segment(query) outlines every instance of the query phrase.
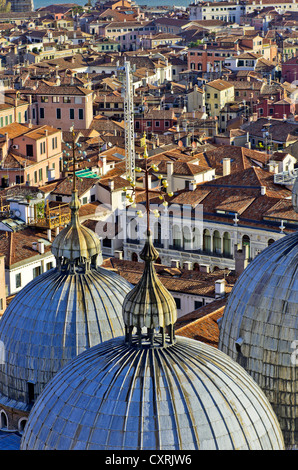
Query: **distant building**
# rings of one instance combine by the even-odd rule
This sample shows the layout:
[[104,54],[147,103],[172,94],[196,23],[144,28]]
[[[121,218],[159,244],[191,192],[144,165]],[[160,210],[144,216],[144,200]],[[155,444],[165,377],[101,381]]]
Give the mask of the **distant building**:
[[215,116],[219,117],[221,109],[228,103],[234,101],[234,85],[227,81],[219,79],[209,82],[205,86],[205,97],[206,109],[207,113],[211,116]]
[[18,12],[33,11],[34,9],[34,7],[33,0],[10,0],[11,4],[11,11],[14,12]]

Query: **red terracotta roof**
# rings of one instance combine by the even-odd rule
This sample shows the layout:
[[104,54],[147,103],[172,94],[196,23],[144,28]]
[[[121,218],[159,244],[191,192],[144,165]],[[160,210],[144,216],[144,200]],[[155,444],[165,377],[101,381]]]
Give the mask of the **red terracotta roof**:
[[219,330],[217,321],[223,316],[224,310],[227,301],[227,298],[215,300],[206,305],[177,319],[175,326],[176,335],[187,337],[201,341],[216,347],[218,346],[219,334]]
[[40,231],[33,228],[28,228],[15,232],[9,232],[1,233],[0,240],[0,251],[5,257],[5,265],[9,267],[19,262],[21,262],[29,258],[39,255],[37,251],[32,248],[32,243],[41,240],[45,242],[45,246],[44,248],[45,254],[51,250],[51,244],[47,240],[46,232]]

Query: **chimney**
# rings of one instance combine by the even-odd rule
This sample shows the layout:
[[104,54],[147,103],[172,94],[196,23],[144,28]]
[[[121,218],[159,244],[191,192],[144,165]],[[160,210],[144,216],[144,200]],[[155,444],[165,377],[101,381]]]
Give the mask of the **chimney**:
[[190,272],[192,265],[193,264],[189,261],[185,261],[184,263],[183,261],[183,269],[189,270]]
[[199,267],[200,272],[209,273],[210,271],[210,266],[208,265],[200,264]]
[[220,279],[215,281],[215,297],[216,299],[224,297],[226,292],[225,288],[226,282],[224,279]]
[[174,173],[173,166],[173,162],[168,161],[167,164],[167,176],[168,186],[167,191],[169,192],[173,192],[173,171]]
[[196,182],[194,181],[190,181],[189,184],[189,189],[190,191],[194,191],[196,188]]
[[109,187],[112,192],[114,189],[114,181],[113,180],[109,180]]
[[234,252],[235,264],[235,272],[237,276],[240,276],[247,266],[248,264],[248,251],[249,247],[248,246],[244,246],[240,247],[239,245],[235,244]]
[[52,237],[51,229],[47,229],[47,235],[48,241],[51,241]]
[[225,176],[230,175],[231,171],[231,159],[229,158],[223,158],[223,176]]
[[270,173],[274,173],[274,174],[278,173],[278,164],[276,162],[270,161],[268,165],[268,170]]
[[266,193],[266,187],[265,186],[261,186],[261,195],[265,195]]
[[38,252],[41,254],[45,253],[44,252],[44,242],[38,242]]
[[175,268],[179,268],[180,267],[180,263],[179,260],[176,260],[172,259],[171,262],[171,267]]
[[246,136],[246,140],[245,147],[249,149],[251,149],[251,143],[249,139],[249,132],[247,132]]
[[104,176],[105,175],[107,171],[107,167],[106,162],[107,158],[106,156],[102,156],[101,158],[102,162],[102,176]]
[[123,259],[123,251],[119,250],[115,250],[114,253],[114,257],[121,260]]

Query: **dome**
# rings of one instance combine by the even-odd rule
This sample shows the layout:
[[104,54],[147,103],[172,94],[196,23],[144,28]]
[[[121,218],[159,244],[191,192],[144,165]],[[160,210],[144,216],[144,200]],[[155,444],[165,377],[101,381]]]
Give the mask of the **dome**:
[[66,259],[71,262],[79,258],[90,259],[94,256],[97,256],[100,250],[100,241],[93,231],[81,225],[78,214],[80,206],[80,203],[78,197],[78,190],[73,190],[72,197],[70,204],[71,214],[71,220],[67,227],[62,230],[55,238],[52,244],[52,252],[57,259]]
[[244,370],[227,356],[209,345],[181,337],[172,345],[165,348],[137,348],[137,343],[132,347],[119,338],[101,344],[83,353],[61,370],[47,386],[31,411],[21,443],[21,450],[199,450],[283,450],[283,441],[277,420],[263,393]]
[[225,354],[213,347],[197,341],[175,336],[174,331],[176,308],[169,292],[160,286],[154,271],[153,262],[156,253],[149,233],[142,255],[145,261],[144,274],[136,289],[129,292],[124,300],[125,336],[109,340],[86,350],[61,369],[47,385],[32,409],[21,442],[21,450],[138,450],[249,449],[280,450],[284,448],[283,439],[279,424],[269,402],[261,390],[244,369]]
[[13,299],[2,316],[0,323],[0,342],[5,346],[5,361],[0,366],[0,405],[18,409],[27,413],[32,407],[34,401],[54,374],[69,361],[86,349],[115,337],[124,335],[125,331],[122,313],[122,306],[125,296],[133,286],[119,275],[97,266],[97,259],[100,253],[100,242],[95,233],[81,226],[78,217],[79,204],[76,191],[74,190],[70,207],[72,212],[71,223],[55,238],[52,250],[56,257],[57,267],[42,274],[26,285]]
[[30,403],[28,399],[28,383],[34,384],[34,397],[38,396],[45,385],[60,368],[82,351],[101,342],[124,334],[124,326],[122,316],[122,306],[125,295],[133,287],[118,275],[98,267],[87,272],[78,274],[64,273],[57,269],[53,269],[41,275],[26,285],[15,297],[11,302],[4,313],[0,322],[0,339],[5,346],[5,363],[0,368],[0,403],[7,404],[14,402],[15,407],[30,408]]
[[239,278],[230,295],[226,306],[220,328],[219,348],[244,367],[264,392],[269,400],[279,420],[284,436],[286,447],[298,446],[298,418],[297,395],[298,372],[295,354],[297,347],[298,323],[297,307],[298,301],[298,232],[287,236],[275,242],[259,254],[248,266]]
[[[152,243],[152,238],[150,232],[148,232],[148,237],[143,249],[140,254],[140,258],[145,261],[145,265],[143,274],[139,282],[126,296],[123,307],[123,316],[128,334],[136,328],[141,340],[141,332],[144,327],[153,332],[155,328],[162,327],[164,341],[165,339],[165,333],[167,328],[171,329],[177,318],[177,310],[175,301],[159,279],[152,263],[158,259],[158,253]],[[170,334],[173,335],[173,330]]]

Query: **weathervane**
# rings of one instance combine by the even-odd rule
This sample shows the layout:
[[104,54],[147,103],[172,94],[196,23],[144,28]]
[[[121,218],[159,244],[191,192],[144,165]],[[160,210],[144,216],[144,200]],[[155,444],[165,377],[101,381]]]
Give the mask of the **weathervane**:
[[[144,168],[135,167],[134,171],[138,173],[143,173],[144,177],[145,184],[146,204],[147,228],[147,234],[150,234],[150,212],[154,213],[154,216],[158,218],[160,214],[158,209],[150,210],[149,191],[149,176],[153,170],[153,172],[158,172],[159,170],[158,166],[155,164],[148,165],[148,156],[146,138],[146,134],[145,131],[141,140],[141,145],[144,149],[143,154],[144,161],[145,163]],[[126,193],[126,197],[131,204],[131,207],[136,207],[135,201],[136,187],[135,178],[127,176],[126,180],[130,183],[130,187],[125,187],[124,190]],[[165,199],[165,191],[168,186],[167,180],[160,174],[156,177],[161,181],[161,185],[159,189],[159,199],[161,200],[164,207],[168,207],[168,203]],[[143,217],[143,212],[139,210],[137,213],[138,217]],[[170,192],[168,194],[170,197],[174,194]]]
[[[144,246],[139,255],[145,264],[141,278],[134,288],[126,295],[123,305],[123,316],[125,327],[125,341],[132,346],[139,348],[148,347],[164,347],[172,345],[176,342],[174,326],[177,319],[177,308],[175,300],[162,283],[155,270],[154,265],[158,258],[159,254],[153,244],[150,229],[150,217],[149,188],[148,179],[151,171],[158,172],[158,168],[156,164],[149,165],[146,141],[146,135],[145,132],[140,144],[144,149],[143,155],[144,161],[144,168],[135,167],[135,172],[139,173],[143,172],[144,176],[146,197],[147,231],[147,236]],[[159,197],[163,202],[165,209],[168,204],[165,198],[165,190],[169,185],[162,175],[158,175],[158,179],[162,181],[159,190]],[[129,176],[126,178],[130,183],[130,188],[124,188],[125,191],[132,191],[126,196],[135,207],[134,198],[136,190],[135,179]],[[152,211],[156,217],[161,216],[158,209]],[[142,218],[143,212],[138,210],[138,215]]]
[[[72,135],[72,144],[68,143],[66,143],[66,147],[68,147],[71,151],[72,149],[72,166],[73,166],[72,170],[73,176],[72,175],[73,188],[73,192],[77,191],[76,190],[76,164],[83,160],[86,156],[87,154],[86,152],[81,150],[82,144],[81,144],[75,140],[75,133],[74,126],[70,127],[70,131]],[[63,150],[64,156],[68,158],[69,156],[70,158],[70,153],[65,150]],[[75,154],[76,150],[78,150],[79,156],[76,158]],[[64,165],[67,165],[68,162],[64,161]]]

